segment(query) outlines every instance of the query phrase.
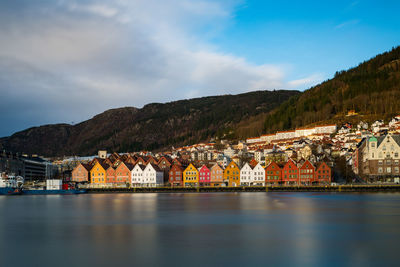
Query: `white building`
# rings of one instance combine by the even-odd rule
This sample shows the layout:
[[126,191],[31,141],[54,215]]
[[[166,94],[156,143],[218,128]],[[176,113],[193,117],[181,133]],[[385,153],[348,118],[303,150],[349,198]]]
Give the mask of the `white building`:
[[151,163],[149,163],[143,171],[143,186],[154,187],[158,186],[162,186],[164,183],[163,178],[164,174],[162,170],[156,165]]
[[253,168],[252,173],[253,186],[254,185],[266,186],[265,185],[265,169],[259,164],[258,164]]
[[253,171],[249,164],[247,163],[241,168],[240,173],[240,185],[247,186],[251,185],[252,181]]
[[139,187],[143,185],[143,172],[146,166],[140,164],[136,164],[131,173],[131,185],[135,187]]

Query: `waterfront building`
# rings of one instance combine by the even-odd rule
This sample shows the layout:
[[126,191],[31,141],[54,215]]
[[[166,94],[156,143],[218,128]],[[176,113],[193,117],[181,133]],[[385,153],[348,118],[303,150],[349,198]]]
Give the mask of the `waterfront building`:
[[265,169],[258,163],[252,170],[251,176],[252,175],[251,179],[252,181],[252,185],[261,186],[265,186]]
[[145,165],[140,164],[136,164],[133,169],[131,173],[131,185],[135,187],[139,187],[143,185],[144,184],[143,177],[143,172],[146,167]]
[[114,167],[110,165],[109,165],[107,169],[106,170],[106,183],[111,184],[115,183],[116,181],[116,171]]
[[224,183],[223,177],[224,169],[218,164],[214,164],[211,169],[210,172],[210,185],[213,186],[223,186],[227,185]]
[[131,183],[131,171],[133,170],[134,166],[134,165],[127,163],[121,162],[115,170],[115,182],[118,183]]
[[331,174],[331,168],[326,164],[327,163],[323,161],[318,163],[315,174],[315,180],[320,184],[330,184],[332,175]]
[[91,184],[105,184],[107,175],[106,174],[106,169],[107,169],[109,165],[102,163],[104,162],[100,159],[99,159],[95,161],[95,163],[91,169],[90,175],[91,177]]
[[90,180],[90,171],[91,167],[89,164],[79,163],[72,171],[71,175],[72,175],[71,180],[74,182],[89,182]]
[[199,184],[199,172],[197,168],[191,163],[190,163],[183,173],[183,182],[185,187],[189,187],[198,186]]
[[315,168],[313,164],[309,161],[307,160],[299,167],[300,179],[300,184],[303,185],[309,185],[313,183],[315,179],[314,176],[315,172]]
[[240,184],[240,170],[237,164],[233,161],[229,163],[229,164],[224,171],[224,181],[227,181],[229,186],[234,187],[239,186]]
[[247,163],[245,163],[241,169],[240,172],[240,185],[243,186],[249,186],[253,183],[252,176],[253,170],[251,166]]
[[183,169],[180,165],[176,164],[173,164],[169,171],[169,184],[174,187],[177,186],[183,186]]
[[269,163],[265,169],[265,179],[266,185],[279,185],[281,182],[282,178],[282,169],[280,165],[279,165],[274,161],[273,161]]
[[148,187],[152,187],[163,186],[164,184],[163,171],[156,165],[152,163],[148,163],[143,171],[143,186]]
[[282,170],[282,181],[284,185],[298,185],[299,183],[299,171],[297,166],[295,162],[291,159],[289,159],[283,167]]
[[163,171],[164,175],[164,182],[167,183],[169,182],[169,171],[172,165],[172,159],[166,156],[163,156],[158,160],[157,164],[159,168]]
[[204,165],[199,168],[199,185],[202,186],[210,186],[210,169],[205,165]]
[[364,178],[368,178],[369,181],[374,182],[378,181],[385,182],[400,182],[400,139],[400,135],[396,135],[388,134],[389,135],[377,136],[379,137],[372,136],[362,139],[353,154],[353,168],[354,172]]

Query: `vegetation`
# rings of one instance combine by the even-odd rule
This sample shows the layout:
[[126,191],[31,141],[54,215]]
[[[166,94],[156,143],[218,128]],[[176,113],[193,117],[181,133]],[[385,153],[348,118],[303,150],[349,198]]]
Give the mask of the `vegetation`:
[[390,51],[377,56],[368,61],[362,63],[358,66],[347,71],[343,71],[337,72],[334,78],[324,82],[304,92],[303,94],[294,96],[284,103],[272,113],[265,117],[263,132],[273,132],[277,130],[289,129],[317,123],[323,121],[336,123],[338,120],[343,119],[349,110],[354,110],[359,113],[371,117],[379,117],[383,119],[397,115],[400,110],[400,46]]
[[122,152],[131,151],[169,149],[173,146],[180,146],[209,140],[214,137],[229,139],[235,138],[235,131],[239,122],[262,114],[266,114],[291,97],[301,92],[295,91],[279,90],[281,91],[259,91],[236,95],[213,96],[179,101],[163,104],[157,103],[149,104],[140,109],[129,107],[110,110],[98,115],[91,119],[76,125],[51,125],[32,128],[15,134],[9,137],[0,140],[0,148],[17,152],[32,153],[48,156],[77,155],[89,155],[94,154],[100,149]]

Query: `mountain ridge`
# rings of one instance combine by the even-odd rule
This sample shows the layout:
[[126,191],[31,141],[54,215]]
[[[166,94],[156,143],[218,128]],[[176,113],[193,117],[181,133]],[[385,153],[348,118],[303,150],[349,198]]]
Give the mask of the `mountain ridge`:
[[[131,107],[113,108],[96,115],[90,119],[73,125],[64,123],[45,125],[24,130],[7,137],[0,139],[0,148],[18,152],[38,154],[46,156],[83,155],[93,154],[99,149],[104,149],[121,152],[126,151],[165,149],[178,145],[207,140],[217,135],[224,135],[224,132],[236,127],[237,123],[246,118],[268,113],[292,96],[301,92],[293,90],[275,90],[273,91],[256,91],[234,95],[209,96],[175,101],[164,103],[149,103],[140,108]],[[164,129],[164,134],[160,133],[160,128]]]

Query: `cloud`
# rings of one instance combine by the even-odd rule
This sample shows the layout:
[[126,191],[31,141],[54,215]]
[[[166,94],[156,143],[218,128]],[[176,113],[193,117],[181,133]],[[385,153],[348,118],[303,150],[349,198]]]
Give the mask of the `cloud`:
[[355,25],[360,23],[360,20],[356,19],[354,19],[352,20],[346,21],[335,26],[334,28],[336,29],[340,29],[346,27]]
[[62,1],[44,0],[39,3],[22,0],[0,2],[0,63],[0,92],[6,105],[0,105],[1,122],[13,122],[11,126],[1,128],[0,136],[34,125],[47,123],[81,121],[107,109],[124,106],[135,106],[139,107],[151,102],[162,102],[200,96],[243,92],[261,89],[274,89],[301,86],[312,80],[286,82],[286,69],[281,66],[269,64],[256,65],[243,58],[222,52],[204,37],[208,31],[212,31],[232,19],[235,9],[240,2],[236,0],[229,0],[220,2],[208,0],[130,1],[126,0],[108,1]]
[[294,89],[298,89],[302,90],[308,88],[321,82],[324,80],[324,75],[320,73],[317,73],[300,79],[292,80],[287,83],[288,87],[289,88]]

